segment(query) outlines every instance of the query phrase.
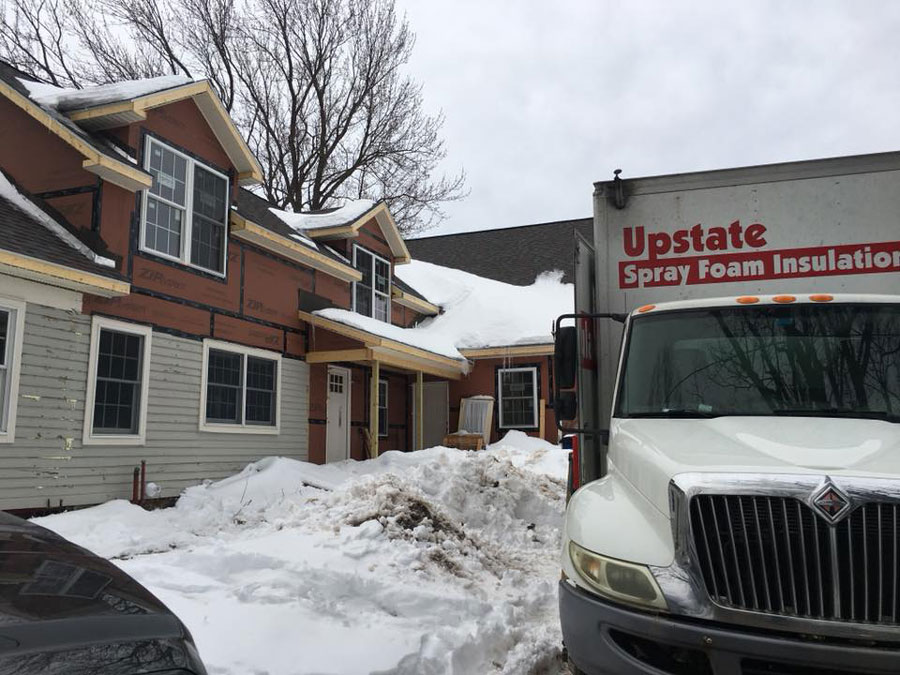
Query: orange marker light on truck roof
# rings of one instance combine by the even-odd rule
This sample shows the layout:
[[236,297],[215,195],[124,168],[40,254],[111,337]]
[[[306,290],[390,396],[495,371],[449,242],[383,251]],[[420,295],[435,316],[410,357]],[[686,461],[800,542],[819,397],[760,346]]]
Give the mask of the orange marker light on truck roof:
[[778,296],[773,296],[772,300],[777,303],[791,303],[796,301],[796,297],[791,295],[776,295]]
[[759,302],[759,298],[755,296],[741,296],[736,298],[736,302],[740,304],[753,304]]
[[649,311],[655,308],[657,306],[653,304],[649,304],[641,307],[637,310],[640,313],[644,313]]
[[808,297],[813,302],[829,302],[833,301],[834,297],[828,294],[815,294]]

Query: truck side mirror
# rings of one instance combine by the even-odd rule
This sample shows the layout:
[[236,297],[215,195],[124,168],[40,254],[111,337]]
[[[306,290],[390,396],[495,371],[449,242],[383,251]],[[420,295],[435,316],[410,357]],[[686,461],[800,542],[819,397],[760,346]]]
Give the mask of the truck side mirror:
[[553,406],[557,422],[574,420],[577,416],[577,394],[573,391],[568,391],[559,393],[558,392]]
[[561,326],[556,330],[554,350],[554,371],[557,391],[574,388],[576,384],[576,374],[578,358],[577,339],[577,330],[575,326]]

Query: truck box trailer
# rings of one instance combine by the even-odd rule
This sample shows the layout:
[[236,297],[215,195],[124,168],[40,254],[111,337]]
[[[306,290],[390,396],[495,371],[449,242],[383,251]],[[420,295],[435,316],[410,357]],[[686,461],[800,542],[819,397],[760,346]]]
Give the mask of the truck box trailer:
[[563,539],[560,614],[564,640],[573,670],[589,673],[819,673],[900,673],[900,153],[879,154],[628,180],[616,179],[594,185],[594,242],[576,244],[576,314],[558,322],[555,406],[579,433]]

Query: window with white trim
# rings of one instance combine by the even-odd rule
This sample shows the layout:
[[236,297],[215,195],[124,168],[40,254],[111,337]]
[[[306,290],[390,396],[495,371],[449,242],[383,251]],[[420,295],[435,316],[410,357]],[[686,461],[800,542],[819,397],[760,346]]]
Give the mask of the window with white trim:
[[19,302],[0,299],[0,442],[12,442],[14,435],[19,375],[21,356],[25,304]]
[[92,329],[83,443],[88,444],[143,444],[145,437],[149,381],[150,352],[152,333],[151,327],[94,316]]
[[153,178],[153,184],[145,194],[142,222],[141,246],[143,250],[224,276],[226,258],[229,181],[225,175],[148,135],[146,148],[145,167]]
[[379,379],[379,404],[378,411],[379,437],[388,437],[388,381],[384,379]]
[[353,261],[355,269],[362,273],[362,280],[354,283],[353,294],[353,311],[386,322],[390,323],[390,288],[391,266],[389,261],[359,246],[354,246],[353,253]]
[[262,350],[207,339],[204,343],[204,366],[201,399],[201,430],[253,433],[277,433],[279,425],[280,393],[280,355]]
[[538,428],[538,412],[537,367],[519,367],[517,368],[506,368],[498,370],[498,385],[499,411],[498,424],[501,429],[528,428]]

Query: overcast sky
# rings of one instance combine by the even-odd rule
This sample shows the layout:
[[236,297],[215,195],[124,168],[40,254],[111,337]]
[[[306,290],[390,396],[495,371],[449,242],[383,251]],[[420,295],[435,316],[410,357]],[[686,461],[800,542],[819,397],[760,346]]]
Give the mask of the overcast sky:
[[683,2],[638,0],[603,1],[577,0],[396,0],[418,38],[409,69],[423,85],[427,109],[445,114],[446,170],[466,169],[470,196],[446,207],[448,218],[429,234],[511,226],[590,216],[592,182],[611,178],[616,167],[631,177],[900,149],[900,3],[869,0],[852,2],[742,1]]

